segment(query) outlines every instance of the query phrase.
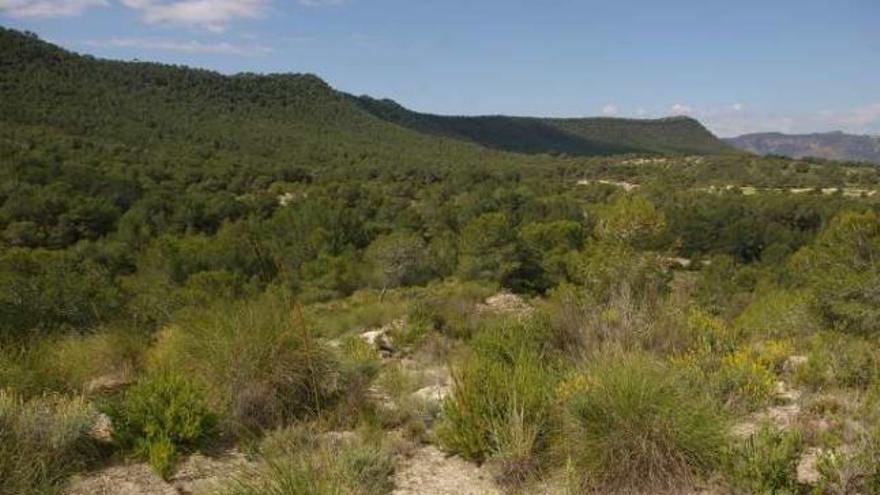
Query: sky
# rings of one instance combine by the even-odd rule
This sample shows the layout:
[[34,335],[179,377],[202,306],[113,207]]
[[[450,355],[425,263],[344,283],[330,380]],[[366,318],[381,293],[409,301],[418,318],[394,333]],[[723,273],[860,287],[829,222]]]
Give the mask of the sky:
[[395,100],[413,110],[452,115],[499,114],[568,117],[599,115],[648,118],[685,114],[697,118],[723,138],[749,132],[777,131],[793,133],[837,131],[880,135],[880,0],[204,0],[0,0],[0,25],[29,31],[71,50],[107,58],[148,60],[201,67],[224,72],[313,72],[341,91]]

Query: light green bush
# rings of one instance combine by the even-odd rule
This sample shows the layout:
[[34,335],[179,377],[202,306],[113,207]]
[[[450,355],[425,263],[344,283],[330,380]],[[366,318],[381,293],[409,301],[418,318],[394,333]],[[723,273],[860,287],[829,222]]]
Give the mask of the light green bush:
[[192,382],[175,372],[165,370],[148,375],[127,391],[119,407],[111,411],[116,429],[116,436],[122,446],[130,449],[137,455],[149,461],[158,474],[167,480],[173,473],[180,453],[194,450],[206,445],[214,433],[216,418],[209,410],[202,392]]
[[443,418],[435,433],[444,447],[469,459],[482,460],[496,454],[505,455],[503,436],[497,434],[498,429],[517,424],[512,417],[515,413],[523,416],[519,420],[524,427],[536,429],[533,456],[546,447],[552,424],[553,394],[558,375],[553,363],[545,353],[543,346],[549,331],[546,326],[536,321],[523,322],[508,321],[482,330],[473,339],[470,351],[452,368],[453,382],[452,392],[443,405]]
[[586,371],[574,375],[560,385],[559,394],[567,410],[566,432],[563,438],[566,451],[583,475],[585,484],[597,490],[628,492],[648,489],[660,491],[686,484],[696,477],[704,475],[717,465],[724,440],[725,425],[716,405],[702,391],[691,386],[668,366],[644,354],[622,353],[608,353],[592,363]]
[[774,290],[758,294],[739,316],[734,320],[734,326],[741,330],[744,334],[764,338],[779,338],[809,335],[819,329],[819,321],[811,310],[809,294],[803,291],[785,290]]
[[828,331],[815,334],[809,340],[808,361],[797,370],[795,377],[798,382],[813,389],[820,389],[832,387],[849,387],[865,389],[880,375],[880,358],[875,341],[839,332]]
[[0,495],[55,494],[69,475],[84,468],[98,457],[99,452],[89,435],[95,419],[96,411],[81,398],[66,398],[61,396],[51,395],[25,400],[9,390],[0,390]]
[[382,495],[389,493],[393,487],[394,459],[390,452],[378,439],[359,435],[352,438],[332,439],[322,438],[316,433],[301,427],[280,430],[269,434],[264,440],[260,449],[266,463],[257,469],[243,474],[221,488],[217,493],[224,495]]
[[803,441],[800,433],[782,431],[771,425],[765,424],[754,434],[742,443],[726,450],[724,466],[727,478],[733,486],[748,493],[763,494],[799,494],[797,479],[797,467],[803,448]]
[[146,335],[137,331],[118,328],[106,328],[84,335],[69,335],[53,342],[48,358],[49,372],[60,380],[69,390],[77,392],[84,391],[90,380],[103,375],[117,375],[121,378],[131,376],[140,365],[140,357],[148,342]]
[[270,293],[260,299],[187,312],[160,333],[157,343],[150,356],[149,365],[152,369],[169,369],[180,375],[189,377],[205,389],[211,391],[207,398],[212,410],[220,415],[224,429],[237,434],[258,433],[263,429],[281,426],[301,416],[320,413],[339,395],[346,377],[340,377],[339,363],[330,348],[312,336],[313,331],[298,315],[291,301],[284,296]]

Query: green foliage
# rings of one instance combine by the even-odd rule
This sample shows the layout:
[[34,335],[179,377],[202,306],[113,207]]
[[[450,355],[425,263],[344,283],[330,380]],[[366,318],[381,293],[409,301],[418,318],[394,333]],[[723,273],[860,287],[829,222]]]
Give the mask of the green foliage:
[[184,313],[173,324],[162,331],[150,356],[152,365],[155,369],[168,369],[190,378],[212,392],[208,398],[213,410],[220,414],[224,429],[237,433],[258,432],[263,429],[282,426],[295,419],[318,413],[329,405],[342,392],[346,377],[338,377],[339,365],[331,350],[315,338],[308,322],[298,316],[299,312],[286,296],[269,293],[256,300],[238,302]]
[[158,474],[168,480],[174,473],[180,453],[198,449],[206,445],[215,433],[216,417],[209,409],[203,391],[181,375],[171,371],[159,371],[146,376],[126,392],[124,399],[112,412],[118,441],[137,455],[147,460]]
[[583,470],[586,484],[602,490],[618,490],[626,493],[643,488],[655,490],[680,486],[708,473],[719,462],[725,427],[716,406],[702,391],[691,386],[666,365],[646,355],[609,353],[591,364],[584,373],[574,375],[560,385],[559,394],[568,413],[567,431],[564,437],[566,450],[578,468]]
[[62,396],[49,395],[27,400],[8,390],[0,390],[0,481],[0,495],[32,495],[57,493],[68,476],[84,468],[98,457],[98,452],[89,435],[96,415],[96,411],[81,398],[66,398]]
[[824,389],[838,387],[848,387],[866,390],[880,375],[880,353],[878,353],[876,341],[833,331],[815,333],[808,341],[809,349],[806,363],[798,368],[795,377],[799,382],[814,389]]
[[725,470],[729,480],[736,487],[749,493],[764,494],[796,494],[800,492],[797,480],[797,467],[803,448],[803,440],[798,432],[784,432],[770,425],[763,425],[760,429],[741,444],[729,449],[725,454]]
[[36,329],[55,330],[61,327],[85,328],[96,324],[116,314],[122,303],[122,295],[105,267],[74,252],[65,252],[14,248],[0,252],[0,330],[0,338],[19,337],[27,331]]
[[271,433],[262,443],[261,451],[265,460],[265,465],[221,487],[217,493],[225,495],[383,495],[390,492],[393,487],[394,460],[388,449],[374,438],[359,436],[332,441],[320,438],[316,433],[300,428],[290,428]]
[[642,195],[630,194],[625,194],[619,196],[614,202],[600,209],[598,221],[595,228],[595,234],[598,239],[611,242],[621,242],[633,245],[644,245],[662,235],[666,227],[666,220],[664,214],[656,208],[654,204]]
[[630,152],[700,154],[735,153],[734,149],[712,135],[695,120],[683,117],[647,120],[600,118],[558,119],[497,116],[458,117],[433,115],[413,112],[390,100],[378,100],[365,96],[351,99],[376,117],[422,132],[471,141],[490,148],[533,154],[546,153],[580,155],[601,155]]
[[582,251],[572,258],[570,271],[574,282],[586,288],[598,302],[605,302],[623,292],[628,292],[637,299],[647,298],[665,292],[672,275],[659,256],[653,253],[638,251],[624,244],[613,242],[589,242]]
[[808,335],[813,333],[819,329],[819,323],[811,310],[809,295],[803,291],[778,290],[760,292],[733,323],[743,334],[768,338],[776,338]]
[[755,285],[754,278],[730,255],[719,255],[707,260],[708,265],[701,270],[697,284],[695,298],[701,306],[716,314],[725,316],[739,313],[748,302],[748,298]]
[[800,273],[806,284],[815,291],[815,307],[830,325],[840,329],[865,335],[880,332],[880,269],[877,262],[877,254],[880,250],[880,219],[874,210],[863,213],[849,212],[840,213],[817,238],[813,244],[797,253],[792,268]]
[[459,240],[459,274],[466,279],[482,279],[502,283],[508,281],[514,274],[519,267],[514,235],[507,217],[501,213],[488,213],[477,218],[466,225],[462,231]]
[[379,286],[385,288],[411,284],[419,282],[426,271],[426,244],[420,237],[414,235],[396,232],[376,239],[367,249],[365,253],[365,259],[373,268]]
[[[480,330],[471,342],[471,348],[452,369],[453,385],[450,397],[444,402],[442,423],[438,427],[436,434],[441,443],[448,449],[470,459],[482,460],[493,455],[509,456],[511,435],[519,434],[509,430],[510,426],[536,429],[527,437],[535,436],[528,453],[517,451],[516,456],[537,456],[545,447],[552,428],[553,391],[558,374],[552,360],[545,352],[544,345],[548,331],[545,325],[536,321],[519,323],[508,321]],[[500,436],[495,433],[500,427],[506,432]]]
[[534,265],[533,271],[534,275],[530,283],[534,288],[542,291],[568,280],[568,259],[572,252],[581,248],[585,235],[584,226],[580,223],[569,220],[559,220],[551,222],[534,222],[522,226],[519,231],[519,240],[523,250],[524,266]]

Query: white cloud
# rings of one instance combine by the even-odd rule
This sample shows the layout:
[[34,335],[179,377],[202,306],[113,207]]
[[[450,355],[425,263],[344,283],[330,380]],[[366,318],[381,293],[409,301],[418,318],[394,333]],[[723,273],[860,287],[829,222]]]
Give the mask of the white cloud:
[[311,7],[336,6],[342,5],[347,0],[298,0],[299,4],[304,6]]
[[694,113],[694,108],[689,105],[680,103],[675,103],[670,107],[669,111],[670,115],[676,116],[685,115],[690,115]]
[[611,104],[607,104],[602,107],[601,111],[602,115],[607,116],[613,116],[618,115],[619,111],[617,107],[615,105]]
[[863,134],[880,134],[880,102],[873,102],[849,110],[833,111],[828,110],[782,114],[758,110],[742,103],[713,107],[693,107],[681,104],[670,106],[669,115],[688,115],[698,119],[717,135],[725,137],[757,132],[807,133],[840,130],[850,133]]
[[61,17],[74,16],[91,7],[102,6],[108,5],[107,0],[0,0],[0,11],[19,18],[30,17]]
[[144,21],[151,24],[176,24],[205,29],[212,32],[223,32],[231,21],[244,18],[256,18],[264,16],[271,0],[120,0],[122,4],[141,13]]
[[94,40],[86,43],[91,46],[151,49],[173,51],[188,53],[224,55],[229,55],[250,57],[263,56],[273,52],[271,48],[259,45],[240,45],[227,42],[206,43],[193,40],[183,40],[136,38],[113,38],[109,40]]

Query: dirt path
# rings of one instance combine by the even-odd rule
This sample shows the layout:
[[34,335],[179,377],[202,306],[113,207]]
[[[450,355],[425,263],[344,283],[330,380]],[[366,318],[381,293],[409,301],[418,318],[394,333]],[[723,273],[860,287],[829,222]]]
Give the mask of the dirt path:
[[489,473],[473,464],[454,456],[448,456],[433,446],[425,446],[416,450],[411,457],[403,460],[395,476],[396,488],[392,495],[500,495],[501,491],[494,484]]
[[248,462],[242,453],[231,451],[216,457],[208,457],[198,454],[190,456],[183,461],[174,477],[168,482],[163,481],[147,464],[141,463],[110,466],[95,472],[77,476],[71,479],[62,495],[187,495],[197,493],[209,493],[212,487],[232,474],[241,471]]

